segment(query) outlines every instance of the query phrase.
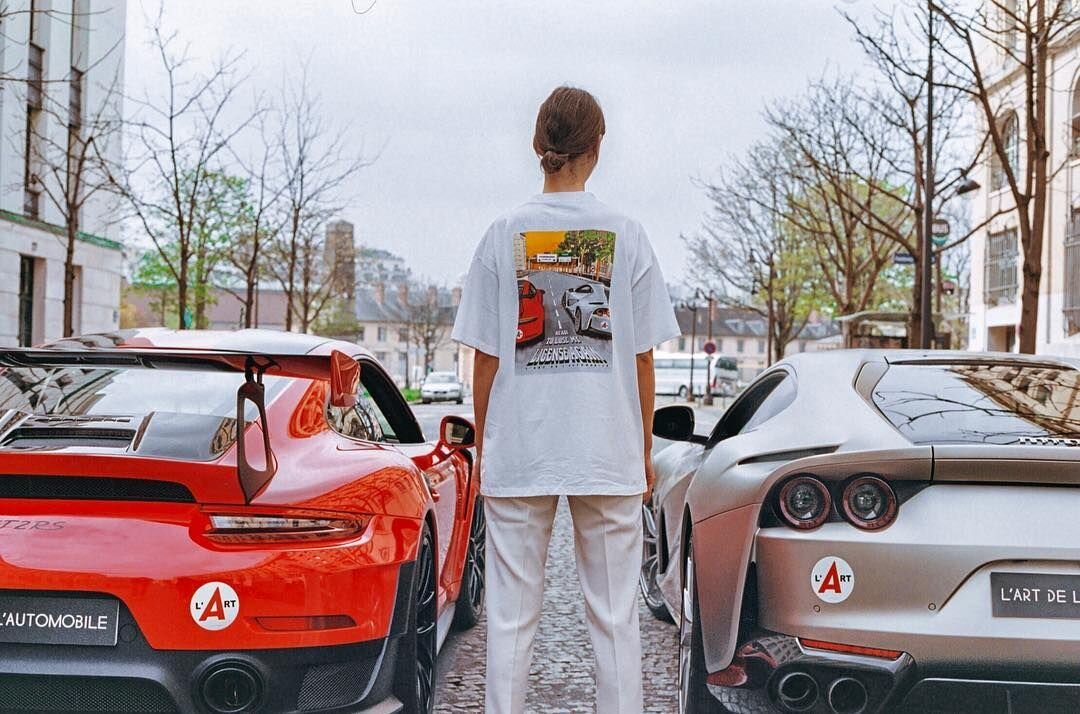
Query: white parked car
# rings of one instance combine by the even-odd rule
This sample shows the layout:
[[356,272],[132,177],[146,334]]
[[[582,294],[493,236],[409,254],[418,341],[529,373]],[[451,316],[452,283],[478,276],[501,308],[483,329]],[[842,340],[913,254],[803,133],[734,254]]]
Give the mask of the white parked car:
[[460,379],[453,372],[433,372],[427,375],[421,386],[421,399],[424,404],[428,404],[434,401],[454,401],[458,404],[463,403],[464,391],[464,386]]
[[715,355],[680,353],[662,352],[658,351],[654,353],[655,391],[657,395],[671,395],[684,398],[689,395],[692,379],[694,395],[703,397],[709,377],[709,363],[712,362],[711,372],[712,394],[716,396],[733,396],[738,390],[738,380],[739,372],[737,363],[733,358]]

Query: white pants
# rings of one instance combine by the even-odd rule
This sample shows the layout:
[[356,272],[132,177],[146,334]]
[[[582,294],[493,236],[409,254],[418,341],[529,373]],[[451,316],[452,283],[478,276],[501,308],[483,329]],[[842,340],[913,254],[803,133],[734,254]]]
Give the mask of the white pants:
[[[641,496],[568,496],[574,529],[576,564],[585,604],[587,625],[596,660],[597,714],[641,714],[642,708],[641,652],[637,595],[642,543]],[[486,598],[487,638],[486,714],[523,714],[534,641],[542,609],[545,566],[558,496],[534,497],[484,499],[487,522]],[[585,702],[564,702],[570,706]]]

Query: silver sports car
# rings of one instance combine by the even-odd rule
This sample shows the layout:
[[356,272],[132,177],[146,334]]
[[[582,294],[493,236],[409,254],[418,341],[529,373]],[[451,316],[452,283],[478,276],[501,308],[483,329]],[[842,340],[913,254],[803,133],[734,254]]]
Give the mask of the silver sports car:
[[657,410],[655,434],[676,441],[655,457],[657,482],[652,503],[646,506],[642,588],[652,612],[678,621],[680,653],[679,699],[682,712],[1007,712],[1080,711],[1080,361],[1001,354],[897,351],[839,351],[797,355],[764,372],[727,410],[709,435],[694,434],[694,412],[680,405]]
[[577,287],[568,289],[563,296],[562,303],[564,308],[573,320],[577,333],[582,334],[588,334],[598,337],[611,339],[611,323],[608,290],[602,283],[586,283]]

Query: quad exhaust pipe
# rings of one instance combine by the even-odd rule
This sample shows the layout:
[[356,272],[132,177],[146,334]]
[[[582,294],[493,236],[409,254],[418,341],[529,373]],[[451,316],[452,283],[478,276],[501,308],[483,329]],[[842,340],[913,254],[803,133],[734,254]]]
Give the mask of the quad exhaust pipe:
[[827,700],[830,710],[834,714],[861,714],[866,708],[868,701],[868,693],[864,683],[852,677],[840,677],[830,684],[827,695]]
[[785,674],[779,681],[777,688],[777,697],[782,707],[788,712],[804,712],[813,708],[819,699],[819,689],[816,679],[805,671],[796,670]]
[[[777,684],[776,693],[777,703],[787,712],[795,713],[811,711],[818,703],[821,695],[818,683],[814,676],[804,670],[794,670],[783,675]],[[827,690],[825,700],[831,714],[860,714],[865,711],[869,700],[868,692],[865,685],[858,679],[848,676],[840,676],[832,681]]]

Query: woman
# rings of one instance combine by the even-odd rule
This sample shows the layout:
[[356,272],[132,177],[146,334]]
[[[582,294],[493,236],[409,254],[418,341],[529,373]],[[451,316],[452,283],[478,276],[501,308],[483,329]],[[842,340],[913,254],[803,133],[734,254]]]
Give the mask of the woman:
[[584,188],[598,161],[606,124],[599,103],[585,90],[560,86],[539,108],[533,145],[544,173],[544,191],[494,222],[478,246],[464,288],[453,335],[456,340],[476,349],[473,383],[477,438],[476,477],[480,478],[487,520],[487,619],[488,633],[486,711],[490,714],[524,713],[533,642],[541,612],[547,550],[559,496],[567,496],[574,527],[576,560],[596,662],[597,712],[640,713],[642,700],[637,581],[642,544],[641,503],[652,487],[651,433],[654,392],[652,348],[680,334],[656,257],[640,224],[603,204]]

